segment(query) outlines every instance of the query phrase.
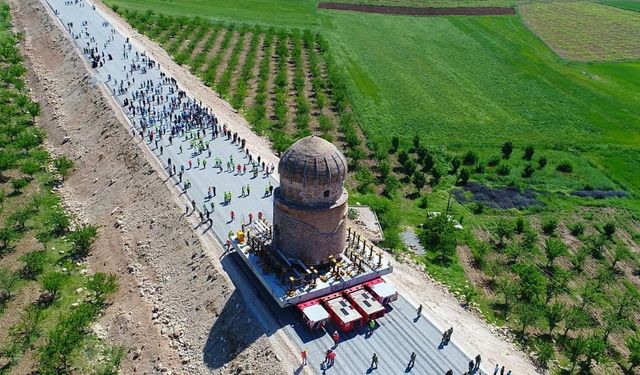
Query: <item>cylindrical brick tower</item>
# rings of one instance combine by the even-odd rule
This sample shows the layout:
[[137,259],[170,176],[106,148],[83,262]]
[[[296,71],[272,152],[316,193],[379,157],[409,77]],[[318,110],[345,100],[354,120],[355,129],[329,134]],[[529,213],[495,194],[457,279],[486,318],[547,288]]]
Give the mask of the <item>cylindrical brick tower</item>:
[[297,141],[284,153],[279,162],[280,186],[274,190],[274,245],[288,257],[302,260],[305,264],[315,265],[327,262],[330,255],[336,256],[344,251],[346,244],[346,221],[348,193],[343,186],[347,171],[347,162],[343,154],[331,143],[319,137],[311,136]]

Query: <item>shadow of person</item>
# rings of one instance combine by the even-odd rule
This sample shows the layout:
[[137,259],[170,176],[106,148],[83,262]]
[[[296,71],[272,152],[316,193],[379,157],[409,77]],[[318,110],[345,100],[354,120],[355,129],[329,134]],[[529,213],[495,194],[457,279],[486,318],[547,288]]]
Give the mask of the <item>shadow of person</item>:
[[[232,361],[241,353],[264,334],[259,325],[247,324],[247,317],[251,314],[247,308],[237,290],[234,290],[219,313],[208,335],[203,351],[203,362],[210,368],[215,370],[220,368]],[[215,306],[207,306],[207,309],[217,310]]]

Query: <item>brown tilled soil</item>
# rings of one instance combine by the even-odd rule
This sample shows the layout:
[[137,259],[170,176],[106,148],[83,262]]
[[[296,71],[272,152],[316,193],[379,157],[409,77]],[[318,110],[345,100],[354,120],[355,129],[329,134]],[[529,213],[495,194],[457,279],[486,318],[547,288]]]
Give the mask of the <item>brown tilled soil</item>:
[[507,7],[462,7],[454,8],[411,7],[399,6],[383,6],[356,4],[335,3],[320,2],[317,7],[320,9],[325,9],[387,14],[421,16],[446,16],[463,15],[472,16],[511,15],[516,14],[515,8]]
[[94,326],[94,330],[113,344],[123,345],[129,350],[121,368],[124,374],[165,372],[196,374],[221,373],[281,374],[285,372],[259,324],[253,319],[241,297],[211,258],[218,245],[208,240],[206,249],[189,222],[183,219],[174,194],[167,187],[148,157],[129,135],[123,124],[124,119],[111,101],[88,73],[84,64],[70,42],[48,15],[42,3],[37,0],[12,0],[11,4],[16,28],[26,36],[21,47],[27,58],[28,82],[43,110],[38,122],[47,133],[51,151],[67,154],[75,161],[75,170],[60,192],[67,208],[81,220],[99,225],[99,237],[88,260],[89,267],[94,271],[117,274],[120,288],[102,317]]

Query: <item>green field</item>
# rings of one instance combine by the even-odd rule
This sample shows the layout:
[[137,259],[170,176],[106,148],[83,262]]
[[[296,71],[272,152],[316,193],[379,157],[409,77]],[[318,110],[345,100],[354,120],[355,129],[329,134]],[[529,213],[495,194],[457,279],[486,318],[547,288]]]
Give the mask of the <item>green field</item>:
[[518,3],[520,0],[327,0],[327,2],[375,5],[398,6],[423,7],[508,7]]
[[520,14],[526,24],[534,32],[559,55],[567,59],[575,61],[608,61],[637,60],[640,56],[640,13],[632,12],[626,10],[595,3],[530,3],[519,6]]
[[636,109],[640,103],[640,77],[640,64],[633,62],[621,64],[581,64],[562,61],[530,32],[516,16],[486,17],[406,17],[316,10],[312,1],[272,4],[266,0],[191,2],[175,7],[173,2],[158,0],[116,0],[108,3],[139,10],[146,9],[177,15],[191,14],[218,19],[296,27],[309,26],[321,32],[329,41],[337,62],[347,74],[350,97],[355,111],[368,138],[376,145],[388,146],[391,135],[397,134],[406,142],[418,133],[431,145],[442,145],[451,150],[477,149],[483,155],[487,147],[494,147],[509,139],[521,147],[525,143],[561,150],[572,149],[587,154],[628,190],[640,186],[640,176],[631,172],[634,160],[622,160],[618,156],[632,150],[635,154],[640,141],[640,115]]
[[623,9],[636,11],[640,11],[640,1],[636,0],[600,0],[599,2],[603,4]]

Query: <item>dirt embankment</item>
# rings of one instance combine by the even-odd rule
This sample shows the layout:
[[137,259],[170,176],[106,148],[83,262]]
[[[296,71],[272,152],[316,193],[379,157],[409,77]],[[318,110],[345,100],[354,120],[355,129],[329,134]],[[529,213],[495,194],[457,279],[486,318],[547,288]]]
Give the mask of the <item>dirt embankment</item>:
[[516,14],[515,8],[507,7],[447,7],[443,8],[423,7],[390,6],[370,5],[341,3],[321,2],[316,6],[320,9],[325,9],[351,11],[386,14],[419,16],[453,16],[457,15],[476,16],[507,15],[512,15]]
[[27,58],[28,82],[42,108],[38,123],[48,133],[48,144],[53,153],[64,153],[75,161],[75,170],[60,192],[68,208],[82,220],[100,225],[99,238],[88,261],[93,271],[110,272],[118,275],[120,290],[94,328],[98,334],[113,342],[129,349],[122,368],[125,374],[166,372],[195,374],[214,373],[238,373],[279,374],[284,372],[260,326],[252,317],[242,299],[229,282],[214,265],[193,227],[181,216],[182,209],[176,203],[176,199],[144,154],[122,125],[125,120],[91,76],[69,40],[57,26],[38,0],[11,0],[15,27],[26,36],[22,49]]

